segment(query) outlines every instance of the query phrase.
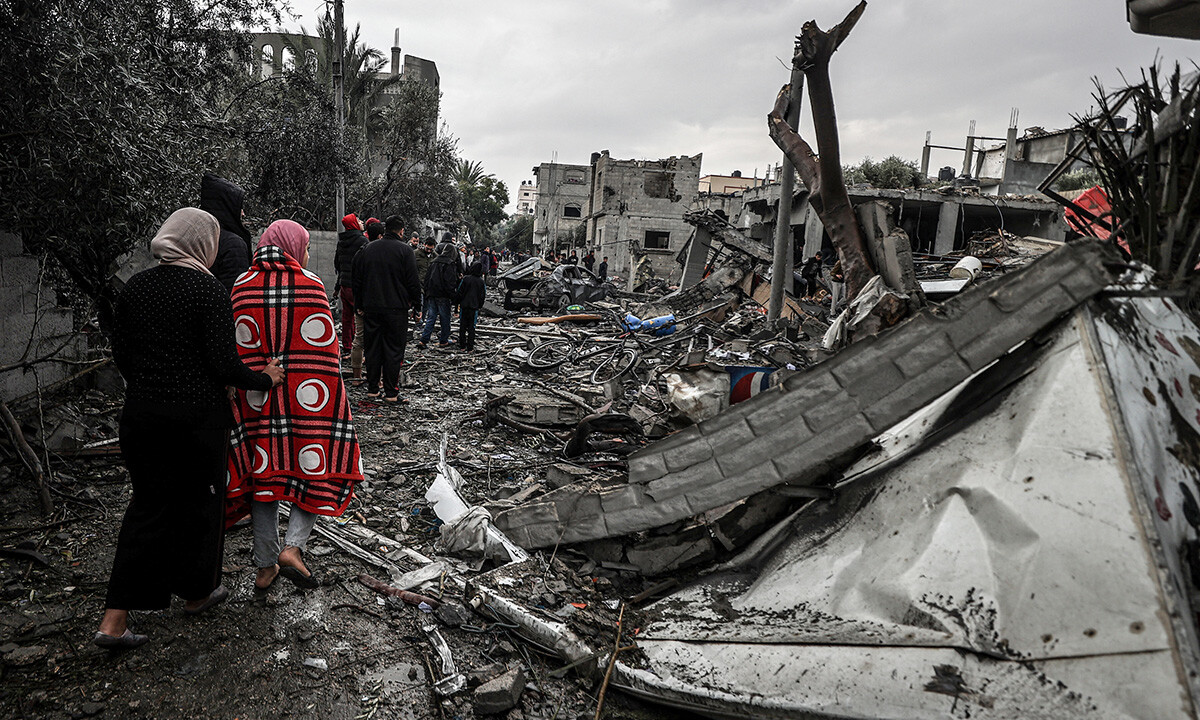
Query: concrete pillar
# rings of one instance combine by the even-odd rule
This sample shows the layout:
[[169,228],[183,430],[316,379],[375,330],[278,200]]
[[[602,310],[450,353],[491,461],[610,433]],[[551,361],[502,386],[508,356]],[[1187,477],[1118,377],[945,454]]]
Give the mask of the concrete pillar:
[[934,254],[945,254],[953,251],[959,216],[961,209],[960,202],[946,201],[940,206],[938,223],[933,250]]

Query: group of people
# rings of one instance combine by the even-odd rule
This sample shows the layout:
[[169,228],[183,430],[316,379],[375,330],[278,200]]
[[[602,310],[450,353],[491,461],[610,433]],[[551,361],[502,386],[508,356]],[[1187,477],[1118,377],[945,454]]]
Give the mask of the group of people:
[[596,255],[590,249],[587,254],[580,258],[577,252],[573,251],[568,254],[559,254],[552,250],[547,253],[546,258],[551,264],[580,265],[586,268],[589,272],[593,272],[602,279],[607,278],[609,264],[607,256],[603,256],[601,262],[596,266]]
[[422,323],[417,347],[426,349],[437,324],[439,349],[450,349],[452,306],[460,307],[458,350],[474,352],[476,316],[484,301],[485,287],[482,275],[495,272],[499,258],[486,247],[467,260],[451,237],[438,244],[432,236],[421,241],[417,233],[406,236],[405,219],[393,215],[381,223],[372,218],[367,221],[365,232],[356,214],[348,214],[342,220],[344,229],[339,235],[334,264],[338,280],[342,319],[341,349],[350,358],[352,378],[361,378],[364,366],[368,397],[399,403],[399,375],[405,361],[410,322]]
[[[200,206],[178,209],[162,225],[149,245],[159,264],[132,277],[117,298],[112,329],[113,357],[127,385],[118,438],[134,491],[119,532],[103,617],[93,641],[111,650],[135,648],[149,639],[130,628],[129,611],[166,609],[173,594],[182,597],[184,614],[198,615],[223,602],[230,594],[221,581],[224,530],[248,515],[251,519],[256,592],[267,592],[280,575],[304,589],[319,586],[319,580],[306,564],[303,552],[317,515],[342,515],[363,475],[359,448],[342,375],[337,332],[323,282],[307,269],[309,232],[292,220],[276,220],[265,230],[251,254],[251,235],[243,223],[244,191],[221,177],[203,176]],[[375,253],[353,266],[367,282],[354,297],[365,312],[368,356],[372,351],[372,328],[408,307],[371,283]],[[379,245],[390,234],[403,233],[403,220],[389,217]],[[279,540],[279,510],[283,501],[290,505],[286,535]],[[404,285],[415,293],[415,279],[407,276]]]

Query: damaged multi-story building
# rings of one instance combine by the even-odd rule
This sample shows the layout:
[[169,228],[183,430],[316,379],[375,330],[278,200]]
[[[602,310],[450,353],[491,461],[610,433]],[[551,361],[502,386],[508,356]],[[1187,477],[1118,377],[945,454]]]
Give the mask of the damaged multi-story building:
[[[529,199],[522,197],[522,202],[532,199],[534,212],[533,244],[536,252],[543,254],[550,252],[567,252],[573,248],[571,238],[579,234],[577,228],[583,225],[590,191],[590,166],[548,162],[534,167],[532,171],[537,179]],[[527,187],[523,183],[522,192]]]
[[679,279],[681,271],[674,258],[692,234],[692,228],[682,217],[698,197],[702,154],[691,156],[675,156],[658,160],[620,160],[612,158],[607,150],[592,155],[590,167],[591,189],[588,201],[586,245],[600,257],[609,257],[609,272],[627,278],[628,288],[633,289],[648,272],[669,282]]

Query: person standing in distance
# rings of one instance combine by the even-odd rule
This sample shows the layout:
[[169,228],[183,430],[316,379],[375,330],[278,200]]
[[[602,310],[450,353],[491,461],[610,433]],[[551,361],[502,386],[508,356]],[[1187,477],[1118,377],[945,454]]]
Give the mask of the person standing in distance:
[[420,294],[414,253],[404,236],[405,220],[396,214],[386,218],[384,235],[378,240],[369,243],[354,257],[352,282],[355,306],[363,311],[366,376],[368,397],[377,398],[382,394],[386,402],[399,402],[399,372],[404,360],[410,308]]

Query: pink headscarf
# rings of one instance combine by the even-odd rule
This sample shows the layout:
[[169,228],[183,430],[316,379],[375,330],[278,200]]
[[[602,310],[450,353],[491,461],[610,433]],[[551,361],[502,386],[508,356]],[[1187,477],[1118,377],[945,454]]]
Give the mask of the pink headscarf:
[[291,220],[281,219],[273,222],[263,234],[256,247],[277,246],[298,263],[303,263],[304,255],[310,240],[309,232],[300,224]]
[[187,267],[211,275],[210,267],[216,259],[220,232],[219,224],[215,217],[206,211],[191,207],[184,207],[172,213],[160,228],[151,242],[150,249],[152,256],[158,259],[160,264]]

